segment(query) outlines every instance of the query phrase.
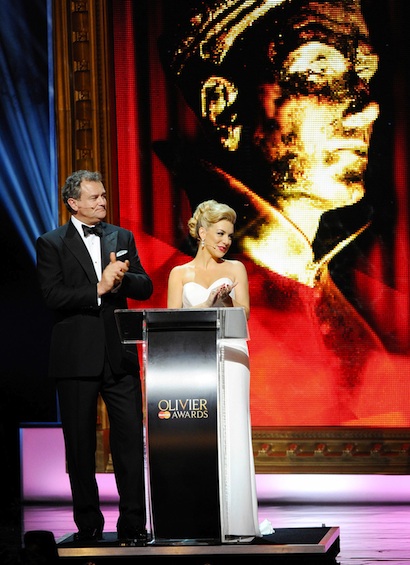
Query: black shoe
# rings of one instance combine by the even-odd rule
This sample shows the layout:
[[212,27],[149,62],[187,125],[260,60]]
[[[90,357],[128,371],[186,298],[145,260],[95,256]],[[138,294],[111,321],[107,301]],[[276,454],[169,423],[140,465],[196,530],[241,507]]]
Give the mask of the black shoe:
[[145,546],[148,542],[148,535],[146,529],[136,529],[134,530],[130,530],[118,531],[118,538],[120,546]]
[[102,531],[103,530],[97,529],[85,528],[80,530],[74,534],[73,539],[74,542],[97,542],[103,538]]

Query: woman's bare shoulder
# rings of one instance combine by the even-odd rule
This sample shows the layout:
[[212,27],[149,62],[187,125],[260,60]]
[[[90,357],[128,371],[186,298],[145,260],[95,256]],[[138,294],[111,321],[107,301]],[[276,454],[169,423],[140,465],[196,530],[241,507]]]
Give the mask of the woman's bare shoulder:
[[192,269],[192,261],[190,261],[190,262],[179,265],[174,266],[171,270],[170,272],[170,276],[177,278],[183,279],[187,276],[188,276],[190,272]]
[[237,271],[242,272],[245,270],[245,267],[243,263],[239,260],[235,259],[225,259],[225,263],[226,263],[233,269]]

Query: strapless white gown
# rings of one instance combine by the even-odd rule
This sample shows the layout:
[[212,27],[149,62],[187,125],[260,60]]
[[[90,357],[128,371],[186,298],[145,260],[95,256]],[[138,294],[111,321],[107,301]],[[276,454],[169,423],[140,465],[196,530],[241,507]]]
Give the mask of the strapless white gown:
[[[219,340],[221,367],[220,374],[218,427],[220,451],[219,462],[222,542],[248,541],[249,537],[260,536],[253,455],[252,446],[249,398],[250,378],[248,348],[246,340],[238,339]],[[204,302],[212,289],[223,283],[232,284],[229,278],[221,278],[207,288],[193,282],[186,283],[183,288],[183,308],[189,308]],[[234,288],[230,294],[234,297]]]

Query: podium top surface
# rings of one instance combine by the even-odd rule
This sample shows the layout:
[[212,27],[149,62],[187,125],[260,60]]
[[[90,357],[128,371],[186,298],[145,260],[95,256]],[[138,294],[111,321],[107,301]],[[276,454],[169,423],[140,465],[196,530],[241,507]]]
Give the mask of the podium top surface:
[[246,317],[243,308],[209,308],[197,309],[193,308],[179,309],[169,309],[154,308],[150,309],[116,309],[115,315],[122,344],[131,344],[145,341],[149,332],[190,330],[207,329],[216,331],[218,339],[249,339]]

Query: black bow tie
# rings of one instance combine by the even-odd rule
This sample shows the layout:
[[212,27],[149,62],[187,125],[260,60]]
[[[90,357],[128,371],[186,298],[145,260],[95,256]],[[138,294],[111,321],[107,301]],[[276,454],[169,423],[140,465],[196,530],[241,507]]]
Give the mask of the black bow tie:
[[103,232],[101,223],[99,223],[92,227],[83,224],[82,227],[84,232],[84,236],[87,237],[91,234],[97,235],[98,237],[102,237]]

